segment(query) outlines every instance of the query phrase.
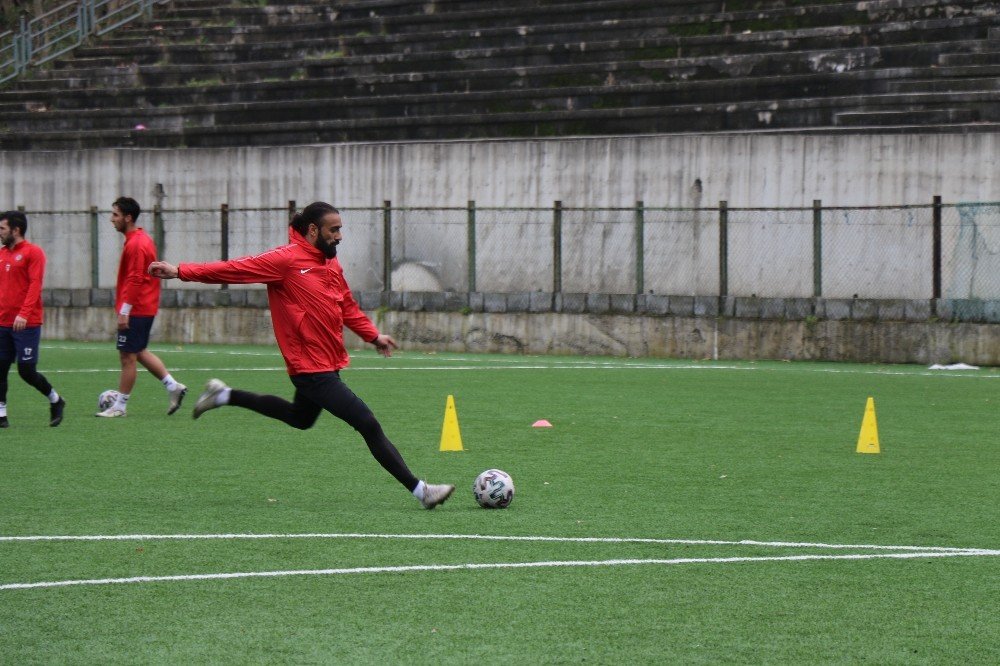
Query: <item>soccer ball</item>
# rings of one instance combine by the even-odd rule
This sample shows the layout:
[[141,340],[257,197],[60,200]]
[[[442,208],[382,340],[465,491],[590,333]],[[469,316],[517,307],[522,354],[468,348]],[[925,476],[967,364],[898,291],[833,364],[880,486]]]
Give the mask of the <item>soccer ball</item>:
[[98,402],[98,411],[104,411],[114,405],[120,394],[118,390],[106,390],[99,395]]
[[514,486],[512,478],[506,472],[496,469],[489,469],[478,475],[473,484],[473,494],[478,504],[484,508],[506,508],[512,501],[514,494]]

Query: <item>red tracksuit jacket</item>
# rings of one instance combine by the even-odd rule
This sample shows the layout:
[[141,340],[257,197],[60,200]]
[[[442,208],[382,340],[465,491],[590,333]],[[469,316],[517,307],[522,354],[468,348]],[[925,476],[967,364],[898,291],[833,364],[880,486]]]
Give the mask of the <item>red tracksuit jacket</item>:
[[157,315],[161,291],[161,281],[157,278],[153,278],[147,271],[149,264],[156,260],[156,250],[154,242],[141,227],[126,233],[118,271],[115,312],[120,314],[123,303],[132,305],[130,316],[141,316],[148,317]]
[[0,326],[12,328],[15,317],[20,316],[26,318],[28,327],[42,326],[43,320],[43,309],[41,296],[46,259],[43,249],[23,239],[12,249],[0,245]]
[[351,293],[338,259],[329,260],[297,232],[290,228],[290,243],[255,256],[226,261],[178,265],[178,276],[181,280],[208,283],[261,283],[266,284],[275,337],[286,364],[289,375],[336,371],[349,365],[349,356],[343,341],[343,326],[348,327],[366,341],[373,341],[379,334],[378,329],[361,310]]

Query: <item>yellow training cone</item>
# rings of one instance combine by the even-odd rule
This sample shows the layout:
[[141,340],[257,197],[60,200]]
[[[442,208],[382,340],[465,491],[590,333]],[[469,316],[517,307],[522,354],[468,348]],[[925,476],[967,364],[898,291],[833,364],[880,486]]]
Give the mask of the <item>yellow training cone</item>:
[[454,399],[452,395],[447,396],[446,406],[439,451],[462,451],[463,449]]
[[879,454],[880,450],[874,401],[872,397],[868,397],[862,423],[856,450],[857,453],[870,453]]

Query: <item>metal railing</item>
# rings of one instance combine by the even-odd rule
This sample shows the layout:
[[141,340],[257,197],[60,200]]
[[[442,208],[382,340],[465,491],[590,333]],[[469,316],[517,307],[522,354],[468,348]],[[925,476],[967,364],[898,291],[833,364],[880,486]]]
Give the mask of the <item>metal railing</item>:
[[[1000,303],[1000,203],[944,203],[937,197],[926,205],[866,207],[828,207],[817,201],[805,208],[736,208],[723,203],[711,208],[657,208],[641,204],[618,208],[577,208],[557,202],[546,208],[506,208],[477,206],[420,208],[416,207],[341,208],[345,233],[339,256],[356,291],[536,292],[780,298],[889,299],[975,299]],[[257,209],[224,203],[212,209],[153,209],[140,218],[166,260],[202,262],[255,254],[288,241],[287,220],[296,203]],[[58,288],[113,287],[122,240],[109,221],[110,212],[94,207],[87,211],[29,211],[29,239],[43,247],[49,256],[46,286]]]
[[0,33],[0,84],[16,78],[33,66],[38,66],[61,56],[80,46],[88,37],[102,35],[141,18],[151,18],[153,5],[164,4],[168,0],[80,0],[62,4],[36,17],[21,16],[18,30]]

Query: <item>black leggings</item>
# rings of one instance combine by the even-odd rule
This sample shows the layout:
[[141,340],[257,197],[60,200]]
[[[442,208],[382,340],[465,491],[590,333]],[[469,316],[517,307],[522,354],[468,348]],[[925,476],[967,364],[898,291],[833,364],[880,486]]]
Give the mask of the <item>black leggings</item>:
[[[52,389],[51,385],[44,376],[37,372],[36,363],[17,363],[18,375],[27,383],[35,388],[46,397],[51,393]],[[0,363],[0,402],[6,402],[8,389],[8,376],[11,364],[8,360]]]
[[419,481],[410,471],[396,448],[386,436],[370,408],[342,382],[337,372],[291,376],[291,380],[296,389],[293,402],[271,395],[264,395],[236,389],[232,390],[229,404],[251,410],[299,429],[308,429],[314,424],[323,409],[349,424],[361,434],[378,463],[410,491],[416,487]]

